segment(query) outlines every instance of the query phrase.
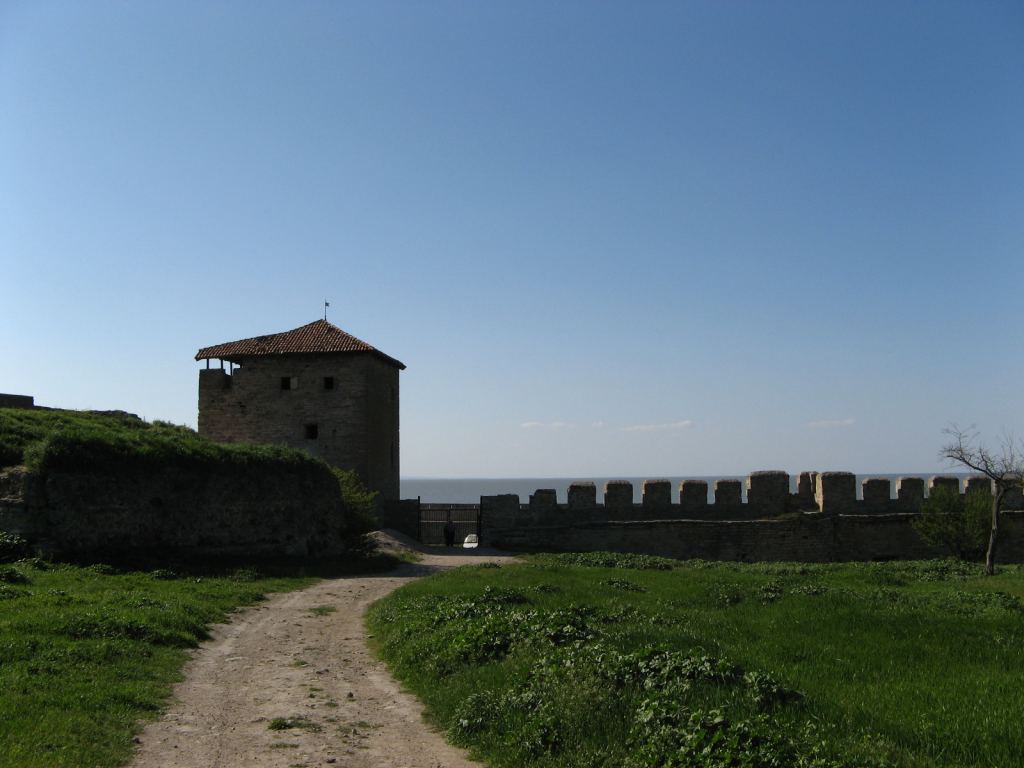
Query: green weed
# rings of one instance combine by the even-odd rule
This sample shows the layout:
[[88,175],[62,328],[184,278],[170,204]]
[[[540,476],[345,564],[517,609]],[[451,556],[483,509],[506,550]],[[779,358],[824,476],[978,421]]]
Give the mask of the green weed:
[[278,717],[271,720],[268,726],[269,730],[276,731],[295,729],[307,730],[313,732],[320,732],[323,728],[304,716],[297,716],[288,718]]
[[[372,607],[367,619],[379,651],[400,679],[427,702],[429,716],[455,740],[494,766],[670,766],[840,768],[871,766],[950,768],[1024,764],[1024,622],[1024,570],[1008,566],[995,578],[982,578],[977,567],[960,562],[817,564],[757,564],[638,561],[614,553],[540,556],[498,569],[460,569],[408,585]],[[608,575],[626,564],[635,565],[628,580]]]

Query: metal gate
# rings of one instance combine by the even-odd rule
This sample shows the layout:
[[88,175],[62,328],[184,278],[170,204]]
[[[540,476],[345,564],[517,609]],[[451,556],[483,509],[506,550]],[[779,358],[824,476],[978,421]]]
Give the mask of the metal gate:
[[480,535],[480,506],[476,504],[420,504],[419,540],[426,545],[444,546],[445,542],[444,530],[448,520],[452,522],[454,530],[454,546],[461,547],[470,534]]

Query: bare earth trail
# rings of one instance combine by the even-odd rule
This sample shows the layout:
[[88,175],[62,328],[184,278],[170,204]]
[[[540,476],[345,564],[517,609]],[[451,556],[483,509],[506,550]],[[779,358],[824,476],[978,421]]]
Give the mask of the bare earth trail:
[[[422,720],[422,707],[411,694],[404,692],[367,648],[363,617],[368,605],[409,581],[437,571],[471,563],[510,561],[511,557],[497,553],[466,554],[449,549],[450,554],[423,554],[421,561],[384,574],[326,580],[301,591],[272,595],[267,601],[233,615],[230,623],[213,628],[212,639],[201,646],[184,669],[185,680],[176,687],[168,712],[145,727],[131,768],[233,768],[237,766],[277,768],[332,765],[356,768],[467,768],[480,765],[446,742]],[[297,726],[274,731],[269,727],[276,718],[288,719]]]

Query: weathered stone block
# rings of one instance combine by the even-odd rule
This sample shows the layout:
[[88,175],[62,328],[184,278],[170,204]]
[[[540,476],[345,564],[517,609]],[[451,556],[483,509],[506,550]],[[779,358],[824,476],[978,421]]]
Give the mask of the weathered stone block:
[[919,511],[924,498],[924,480],[920,477],[902,477],[897,480],[897,495],[899,506],[905,511],[910,512]]
[[537,520],[542,520],[555,514],[558,508],[557,503],[557,495],[555,489],[538,489],[530,496],[529,505],[531,512]]
[[708,485],[707,481],[701,480],[685,480],[680,483],[679,488],[679,500],[682,513],[706,512],[708,505]]
[[862,483],[862,494],[865,512],[883,513],[889,511],[891,496],[891,481],[886,478],[867,478]]
[[615,511],[620,512],[624,512],[632,508],[633,504],[633,484],[627,481],[617,480],[606,482],[604,489],[604,507],[610,512]]
[[741,482],[737,480],[722,479],[715,482],[714,488],[716,513],[726,513],[738,511],[742,506],[742,495]]
[[567,504],[570,511],[593,511],[596,507],[596,485],[592,482],[574,482],[569,487],[567,495]]
[[952,476],[932,476],[929,482],[929,495],[932,495],[936,489],[943,488],[948,489],[951,493],[960,494],[960,483],[959,478]]
[[818,473],[813,471],[805,471],[798,474],[797,491],[797,495],[801,508],[808,508],[815,505],[815,481]]
[[667,480],[646,480],[643,484],[643,505],[648,514],[656,512],[666,512],[671,506],[671,483]]
[[853,514],[856,508],[856,478],[853,473],[845,472],[824,472],[818,476],[816,499],[819,509],[823,514],[830,515]]
[[783,471],[758,471],[747,475],[747,502],[750,509],[758,514],[768,516],[781,514],[786,511],[790,495],[789,486],[789,474]]

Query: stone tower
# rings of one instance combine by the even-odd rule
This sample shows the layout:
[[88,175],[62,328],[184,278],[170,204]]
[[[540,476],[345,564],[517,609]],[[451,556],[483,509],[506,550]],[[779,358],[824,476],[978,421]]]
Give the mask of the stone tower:
[[[335,466],[355,470],[369,489],[379,491],[382,499],[396,499],[399,495],[399,372],[405,365],[322,319],[293,330],[200,348],[194,359],[206,361],[206,369],[200,370],[198,433],[217,441],[283,444],[306,451]],[[210,360],[220,360],[219,368],[211,368]]]

